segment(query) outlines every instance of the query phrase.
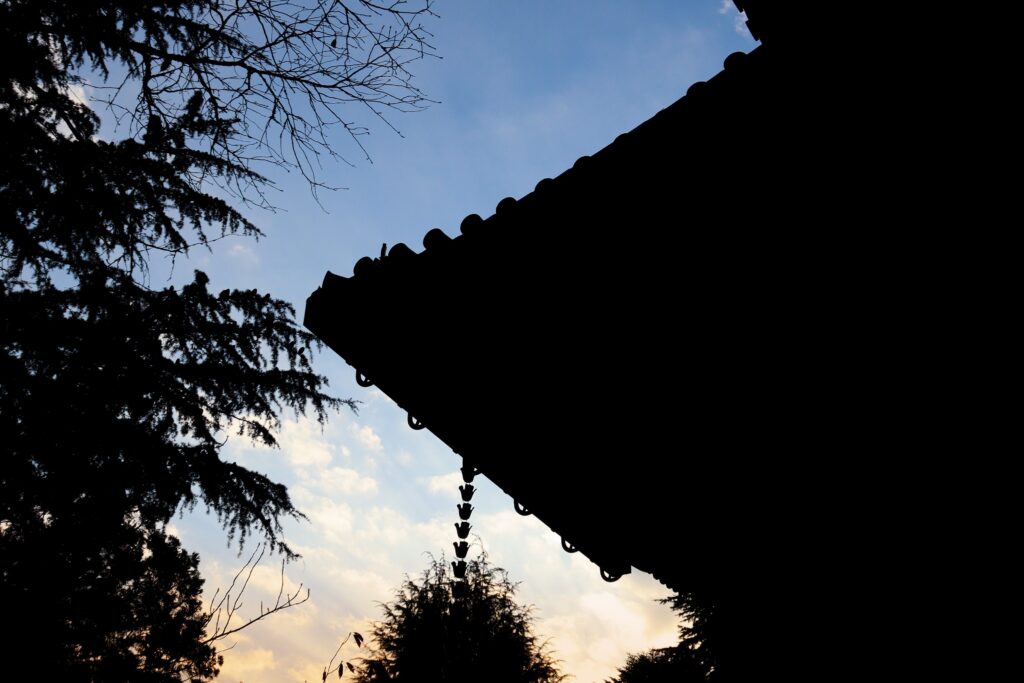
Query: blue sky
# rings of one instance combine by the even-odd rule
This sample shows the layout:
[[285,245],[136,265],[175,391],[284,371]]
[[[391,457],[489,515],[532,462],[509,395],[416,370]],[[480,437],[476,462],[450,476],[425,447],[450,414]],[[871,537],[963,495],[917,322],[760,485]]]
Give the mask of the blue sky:
[[[436,103],[425,112],[392,117],[403,138],[378,124],[363,141],[373,158],[370,164],[342,133],[337,136],[338,150],[357,165],[326,165],[323,179],[346,190],[321,194],[319,206],[300,176],[279,174],[273,199],[281,211],[248,213],[267,235],[263,240],[230,239],[215,243],[213,253],[198,251],[176,266],[180,275],[198,266],[210,273],[214,287],[254,287],[295,303],[300,320],[305,300],[329,269],[347,276],[360,256],[378,254],[382,243],[404,242],[419,251],[423,234],[437,226],[454,236],[465,214],[490,215],[500,198],[527,194],[541,178],[558,175],[582,155],[593,153],[683,95],[690,84],[715,74],[727,54],[755,47],[732,8],[721,0],[655,2],[438,0],[436,10],[442,17],[428,24],[439,56],[413,65],[417,83]],[[323,428],[307,419],[287,418],[278,450],[257,449],[236,438],[228,443],[224,454],[287,485],[310,521],[287,526],[286,538],[304,557],[287,568],[288,580],[312,588],[312,601],[242,632],[226,656],[223,681],[316,681],[340,638],[353,629],[366,631],[406,574],[419,574],[432,554],[451,551],[460,459],[429,433],[409,430],[404,413],[377,391],[356,386],[351,368],[329,351],[317,358],[317,370],[329,377],[334,394],[364,401],[359,414],[339,413]],[[549,638],[564,670],[584,682],[605,680],[630,652],[674,643],[677,623],[668,609],[653,602],[667,592],[649,576],[634,574],[607,585],[589,560],[562,552],[558,538],[535,519],[516,516],[509,498],[485,481],[474,499],[476,543],[521,583],[521,599],[537,607],[537,632]],[[200,552],[209,587],[223,586],[242,560],[217,525],[199,509],[173,521],[188,548]],[[249,605],[278,592],[273,560],[256,574]]]

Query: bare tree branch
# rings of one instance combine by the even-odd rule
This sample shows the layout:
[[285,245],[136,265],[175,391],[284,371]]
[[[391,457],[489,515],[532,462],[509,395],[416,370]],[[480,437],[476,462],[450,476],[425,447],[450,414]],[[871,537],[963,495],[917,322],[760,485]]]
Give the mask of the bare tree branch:
[[[183,112],[188,95],[202,92],[205,114],[213,119],[236,122],[201,141],[207,150],[243,166],[256,160],[274,162],[298,170],[315,187],[326,187],[319,177],[321,155],[347,160],[331,145],[331,130],[339,129],[348,134],[364,156],[369,157],[361,138],[368,130],[348,107],[353,104],[397,132],[386,112],[421,110],[431,102],[415,84],[408,67],[411,62],[436,55],[422,19],[435,16],[431,0],[414,3],[398,0],[385,2],[326,0],[237,0],[227,12],[215,2],[200,10],[193,8],[174,10],[140,9],[134,18],[137,27],[115,46],[116,56],[128,65],[130,74],[141,81],[142,94],[131,114],[134,132],[143,130],[151,116],[170,122]],[[250,199],[258,183],[231,187],[236,194]],[[114,96],[106,104],[125,110]],[[101,65],[112,55],[93,55]]]
[[[263,558],[266,551],[266,544],[259,544],[244,564],[236,573],[227,589],[222,593],[218,587],[211,599],[210,608],[205,624],[207,635],[201,642],[205,644],[214,643],[245,629],[273,614],[298,606],[309,600],[310,592],[306,587],[304,595],[302,583],[294,592],[286,592],[285,585],[284,559],[281,563],[281,570],[279,592],[273,605],[265,605],[261,602],[257,616],[247,619],[239,625],[232,627],[232,621],[243,607],[242,599],[254,572]],[[221,649],[221,653],[234,646]]]
[[323,681],[332,674],[339,671],[346,665],[350,671],[355,672],[353,661],[363,662],[366,658],[356,658],[347,662],[339,659],[337,666],[333,666],[335,661],[341,652],[343,647],[353,638],[360,649],[362,647],[364,640],[363,636],[357,632],[350,632],[342,641],[327,665],[324,668],[322,676]]

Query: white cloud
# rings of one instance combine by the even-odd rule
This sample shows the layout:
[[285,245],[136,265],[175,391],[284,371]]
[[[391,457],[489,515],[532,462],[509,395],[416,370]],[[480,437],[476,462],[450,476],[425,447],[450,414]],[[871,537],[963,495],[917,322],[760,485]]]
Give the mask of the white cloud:
[[253,249],[249,245],[236,242],[227,250],[228,256],[238,263],[246,267],[256,267],[259,263],[259,258]]
[[324,467],[330,464],[333,458],[334,447],[331,438],[325,434],[322,425],[315,419],[305,415],[298,418],[282,420],[281,428],[275,436],[279,448],[274,448],[251,442],[241,437],[229,439],[227,448],[232,458],[239,460],[248,466],[260,467],[263,463],[278,460],[282,454],[286,462],[293,467]]
[[363,447],[372,452],[381,452],[383,448],[381,439],[371,427],[367,425],[360,426],[355,423],[351,423],[349,429]]
[[745,13],[738,12],[733,0],[723,0],[719,10],[720,14],[725,15],[735,11],[734,24],[734,29],[736,33],[743,35],[749,32],[746,26],[746,22],[747,18]]
[[360,516],[358,528],[356,537],[368,548],[381,545],[394,548],[398,546],[412,544],[418,546],[427,545],[422,538],[416,538],[415,526],[407,517],[390,507],[375,507]]
[[442,495],[449,498],[455,499],[459,499],[458,487],[464,483],[460,472],[457,471],[449,474],[432,476],[424,480],[427,490],[431,493],[437,495]]
[[585,594],[579,598],[578,603],[591,618],[610,624],[609,637],[626,645],[628,649],[638,649],[643,647],[645,640],[646,623],[643,615],[622,591],[613,592],[610,588],[602,591]]
[[241,638],[237,641],[239,645],[224,654],[224,664],[218,678],[225,681],[230,680],[244,681],[260,674],[272,672],[276,665],[274,651],[266,648],[252,647],[246,640]]
[[282,581],[282,568],[279,560],[272,558],[269,560],[265,559],[262,563],[253,570],[249,582],[249,586],[267,594],[276,594],[280,590],[289,595],[305,592],[297,582],[288,574],[286,565]]
[[[89,101],[87,93],[84,86],[80,84],[72,84],[66,88],[65,93],[72,101],[87,107],[89,106]],[[58,122],[57,129],[61,135],[69,138],[73,137],[71,130],[63,120]],[[21,94],[29,99],[35,99],[28,93],[24,93],[19,90],[19,94]],[[91,139],[97,139],[96,135]]]
[[67,93],[70,98],[75,102],[82,105],[89,106],[89,100],[84,86],[80,84],[73,84],[68,88]]
[[303,473],[303,479],[305,484],[329,495],[346,494],[372,494],[377,493],[378,489],[377,481],[371,477],[360,475],[355,469],[337,467],[317,471],[313,474]]
[[285,456],[290,464],[294,466],[311,466],[322,467],[330,464],[331,460],[331,455],[330,450],[326,445],[320,444],[309,444],[303,447],[290,447],[284,449]]
[[347,503],[335,501],[320,496],[316,496],[303,486],[294,486],[291,490],[292,494],[298,505],[309,518],[317,533],[323,541],[344,546],[351,542],[353,532],[355,516],[351,508]]
[[317,420],[307,417],[303,417],[296,420],[285,421],[278,436],[278,441],[281,449],[290,464],[297,467],[324,467],[330,464],[332,460],[331,448]]

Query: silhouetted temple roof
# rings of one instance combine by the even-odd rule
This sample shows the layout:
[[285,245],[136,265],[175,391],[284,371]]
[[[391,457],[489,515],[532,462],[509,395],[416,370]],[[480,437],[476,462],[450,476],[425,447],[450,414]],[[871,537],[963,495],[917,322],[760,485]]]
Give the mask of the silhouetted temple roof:
[[764,43],[748,54],[730,55],[724,70],[648,120],[520,199],[504,198],[489,218],[469,215],[457,230],[426,232],[421,253],[401,243],[383,257],[360,259],[351,278],[329,273],[308,300],[304,324],[360,373],[555,532],[613,577],[638,567],[674,588],[736,576],[743,566],[782,551],[787,524],[800,524],[808,497],[790,498],[797,470],[812,466],[826,440],[835,445],[835,386],[858,365],[854,358],[837,370],[834,339],[846,331],[829,315],[853,286],[842,235],[826,230],[826,205],[833,208],[836,140],[819,76],[825,55],[809,55],[756,0],[746,0],[752,27]]

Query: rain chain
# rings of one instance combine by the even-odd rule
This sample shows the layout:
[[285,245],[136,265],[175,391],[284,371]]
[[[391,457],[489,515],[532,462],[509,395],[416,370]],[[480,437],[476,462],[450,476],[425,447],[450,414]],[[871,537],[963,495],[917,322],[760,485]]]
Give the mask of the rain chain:
[[467,538],[472,527],[468,521],[474,509],[470,502],[476,490],[472,483],[475,476],[480,471],[464,461],[461,471],[464,484],[458,487],[462,502],[457,507],[460,521],[454,525],[459,540],[453,544],[457,561],[451,562],[455,580],[453,584],[453,596],[458,598],[466,594],[466,581],[467,563],[465,559],[468,553],[469,545]]
[[[464,457],[461,469],[464,484],[459,486],[459,491],[462,502],[457,506],[460,521],[454,525],[459,540],[453,543],[456,560],[451,563],[454,577],[452,588],[453,597],[458,598],[463,597],[467,591],[466,577],[468,566],[466,559],[469,547],[467,539],[472,527],[469,520],[474,509],[470,502],[476,490],[472,483],[475,476],[480,473],[479,469],[471,466]],[[621,577],[622,573],[601,568],[600,575],[607,582],[617,582]],[[415,430],[425,429],[425,424],[410,413],[407,417],[408,425]],[[532,514],[528,508],[518,501],[514,501],[514,510],[522,516],[528,516]],[[578,552],[578,548],[563,537],[561,541],[562,547],[568,554]],[[363,374],[357,371],[356,380],[361,387],[373,385]]]

